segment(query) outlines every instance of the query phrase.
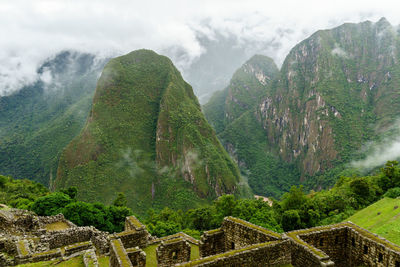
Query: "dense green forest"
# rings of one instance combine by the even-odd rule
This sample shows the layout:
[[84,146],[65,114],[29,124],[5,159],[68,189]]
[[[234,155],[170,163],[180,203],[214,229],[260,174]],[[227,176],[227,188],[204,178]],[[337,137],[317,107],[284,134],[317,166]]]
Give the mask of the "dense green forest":
[[[294,186],[279,200],[272,199],[272,206],[260,199],[239,199],[232,195],[224,195],[215,200],[212,204],[185,211],[166,208],[162,210],[148,209],[145,215],[139,217],[141,221],[145,223],[152,234],[158,236],[163,236],[183,231],[198,239],[203,231],[219,227],[220,224],[225,216],[234,216],[278,232],[334,223],[343,221],[358,211],[385,197],[394,198],[400,197],[400,167],[398,161],[390,161],[373,175],[363,176],[340,177],[332,189],[306,193],[303,188]],[[133,213],[126,206],[126,197],[121,193],[115,196],[113,204],[108,206],[98,203],[90,203],[78,201],[74,198],[77,194],[76,187],[52,193],[38,183],[26,180],[15,180],[9,177],[0,176],[0,202],[13,207],[31,210],[40,215],[53,215],[59,213],[64,213],[65,217],[78,225],[92,225],[102,230],[111,232],[121,231],[125,217]]]

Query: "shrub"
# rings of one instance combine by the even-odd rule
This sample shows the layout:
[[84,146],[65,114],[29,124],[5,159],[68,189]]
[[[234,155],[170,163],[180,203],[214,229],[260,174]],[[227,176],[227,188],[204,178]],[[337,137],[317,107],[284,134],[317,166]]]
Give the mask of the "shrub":
[[400,197],[400,187],[394,187],[396,188],[392,188],[387,191],[384,195],[386,197],[392,198],[396,198]]

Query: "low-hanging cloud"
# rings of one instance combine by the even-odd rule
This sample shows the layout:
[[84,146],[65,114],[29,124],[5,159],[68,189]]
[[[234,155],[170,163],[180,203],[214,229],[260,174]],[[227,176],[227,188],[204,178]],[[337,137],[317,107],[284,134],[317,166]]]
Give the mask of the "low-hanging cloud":
[[114,1],[88,0],[75,1],[31,0],[0,1],[0,26],[2,30],[0,34],[0,96],[10,94],[22,86],[31,83],[40,78],[47,80],[49,76],[38,77],[37,67],[48,58],[62,50],[73,50],[93,53],[100,57],[116,56],[140,48],[148,48],[170,56],[179,69],[183,72],[203,54],[207,52],[198,39],[199,33],[212,40],[215,33],[237,37],[237,46],[251,46],[251,51],[270,55],[280,65],[288,52],[294,45],[317,30],[337,26],[345,22],[357,22],[368,19],[375,21],[384,16],[393,24],[397,25],[400,20],[400,12],[396,1],[316,1],[296,1],[284,0],[275,2],[256,0],[243,1],[233,0],[223,0],[183,1],[179,0],[157,1],[118,0]]
[[392,160],[396,160],[400,158],[400,119],[398,119],[387,129],[384,132],[386,133],[381,132],[380,136],[387,135],[382,140],[370,142],[365,144],[361,152],[367,156],[364,159],[352,162],[350,166],[363,170],[368,171],[383,165],[388,161]]

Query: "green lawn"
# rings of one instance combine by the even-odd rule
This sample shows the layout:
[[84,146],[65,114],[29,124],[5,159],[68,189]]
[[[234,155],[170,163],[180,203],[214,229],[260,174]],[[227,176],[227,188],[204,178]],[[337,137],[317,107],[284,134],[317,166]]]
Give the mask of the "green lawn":
[[377,202],[358,212],[345,221],[350,221],[374,233],[379,235],[396,244],[400,245],[400,199],[384,198]]

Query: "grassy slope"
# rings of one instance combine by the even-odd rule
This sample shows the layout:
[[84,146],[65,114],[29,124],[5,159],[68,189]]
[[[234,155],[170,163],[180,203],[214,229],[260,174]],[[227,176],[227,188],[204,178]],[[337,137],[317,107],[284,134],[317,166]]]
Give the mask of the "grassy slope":
[[383,198],[379,201],[358,212],[345,221],[351,221],[356,224],[364,228],[385,238],[394,243],[400,245],[400,199]]
[[[89,201],[100,201],[108,204],[114,199],[116,192],[124,191],[128,198],[128,205],[138,213],[143,212],[150,207],[161,207],[166,205],[187,209],[215,197],[213,185],[223,192],[233,192],[239,178],[238,170],[220,144],[211,127],[206,123],[191,87],[182,78],[169,59],[147,50],[138,50],[127,55],[110,60],[104,69],[98,83],[91,112],[84,130],[65,149],[60,159],[56,187],[78,186],[79,198]],[[182,179],[182,175],[188,175],[187,164],[195,180],[190,183]]]

